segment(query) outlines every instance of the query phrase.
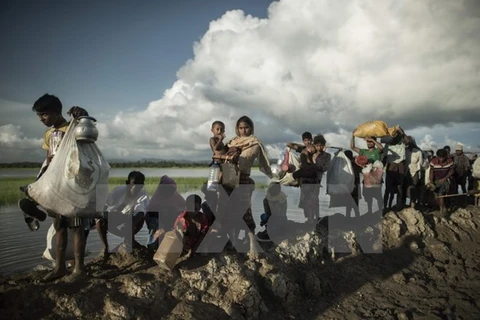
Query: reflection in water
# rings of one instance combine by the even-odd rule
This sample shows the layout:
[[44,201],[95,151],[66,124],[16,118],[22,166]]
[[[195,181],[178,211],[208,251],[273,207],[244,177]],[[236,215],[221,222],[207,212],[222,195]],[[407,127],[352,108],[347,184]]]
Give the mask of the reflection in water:
[[[43,259],[42,255],[46,247],[46,233],[52,222],[51,217],[41,224],[40,230],[34,232],[30,232],[24,221],[23,216],[17,206],[0,207],[0,217],[2,221],[0,225],[0,273],[8,274],[28,271],[39,265],[51,265],[50,261]],[[289,187],[283,187],[283,191],[288,195],[288,219],[299,223],[305,221],[302,210],[298,208],[299,198],[299,188]],[[188,177],[205,176],[205,169],[153,169],[156,173],[150,172],[146,169],[141,169],[148,176],[166,174],[174,176]],[[262,230],[259,226],[260,216],[263,212],[263,204],[264,190],[255,190],[252,199],[252,209],[254,218],[257,224],[257,231]],[[346,208],[329,208],[329,198],[325,193],[325,187],[320,190],[320,215],[324,216],[339,212],[344,213]],[[87,251],[91,254],[86,258],[93,258],[100,252],[101,244],[96,230],[91,230],[87,242]],[[147,239],[147,229],[145,225],[136,237],[141,244],[145,244]],[[108,234],[110,249],[114,248],[121,243],[121,238]],[[132,169],[111,169],[116,176],[126,176]],[[266,183],[267,179],[258,171],[253,173],[252,177],[258,182]],[[364,201],[360,201],[360,210],[361,214],[366,212]],[[203,196],[199,189],[196,193]],[[5,174],[4,170],[0,170],[0,174]],[[115,170],[123,170],[121,173]],[[23,176],[31,176],[31,173]],[[29,170],[18,170],[24,172]]]

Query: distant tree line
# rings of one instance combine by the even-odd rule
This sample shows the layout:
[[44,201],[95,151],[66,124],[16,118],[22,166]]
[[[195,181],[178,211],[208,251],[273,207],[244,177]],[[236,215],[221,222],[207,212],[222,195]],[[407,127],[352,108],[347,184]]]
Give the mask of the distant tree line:
[[208,166],[210,162],[205,161],[193,162],[180,162],[172,160],[163,160],[159,161],[140,161],[118,162],[108,162],[112,168],[185,168],[200,167],[204,167]]
[[[184,168],[207,167],[210,163],[210,161],[203,161],[191,162],[170,160],[150,161],[141,160],[139,161],[117,162],[108,162],[112,168]],[[42,163],[43,162],[15,162],[11,163],[0,163],[0,168],[40,168]],[[271,159],[269,163],[276,163],[276,159]],[[258,167],[258,164],[254,165]]]
[[[173,161],[164,160],[160,161],[139,161],[117,162],[108,162],[112,168],[174,168],[206,167],[210,163],[205,161],[199,162],[179,162]],[[16,162],[12,163],[0,163],[0,168],[40,168],[42,163],[40,162]]]
[[40,168],[42,163],[40,162],[16,162],[12,163],[0,163],[0,168]]

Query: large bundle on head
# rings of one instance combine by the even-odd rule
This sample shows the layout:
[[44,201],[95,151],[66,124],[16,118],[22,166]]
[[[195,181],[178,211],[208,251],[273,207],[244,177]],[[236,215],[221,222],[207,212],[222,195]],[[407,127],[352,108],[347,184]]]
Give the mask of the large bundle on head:
[[369,137],[375,137],[394,136],[396,135],[397,127],[388,128],[387,124],[383,121],[379,120],[372,120],[374,121],[369,121],[358,126],[352,134],[356,137],[362,138]]

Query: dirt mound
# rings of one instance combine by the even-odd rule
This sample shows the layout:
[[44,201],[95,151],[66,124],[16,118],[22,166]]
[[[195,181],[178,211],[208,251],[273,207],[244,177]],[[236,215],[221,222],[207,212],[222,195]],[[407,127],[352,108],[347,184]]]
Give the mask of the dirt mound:
[[480,223],[480,209],[475,207],[458,210],[446,217],[440,217],[437,212],[428,215],[409,208],[398,213],[390,212],[382,219],[367,217],[349,220],[337,214],[321,222],[315,231],[305,232],[299,227],[296,234],[276,245],[272,243],[262,244],[264,251],[257,260],[249,260],[247,255],[234,252],[226,252],[219,254],[197,255],[193,259],[180,261],[173,272],[164,271],[152,262],[151,254],[144,250],[112,254],[106,262],[96,261],[87,264],[88,278],[85,282],[70,284],[60,280],[53,283],[42,283],[37,280],[47,271],[5,277],[0,280],[0,306],[4,319],[68,319],[72,318],[111,319],[255,319],[266,318],[278,319],[480,319],[480,238],[478,230]]

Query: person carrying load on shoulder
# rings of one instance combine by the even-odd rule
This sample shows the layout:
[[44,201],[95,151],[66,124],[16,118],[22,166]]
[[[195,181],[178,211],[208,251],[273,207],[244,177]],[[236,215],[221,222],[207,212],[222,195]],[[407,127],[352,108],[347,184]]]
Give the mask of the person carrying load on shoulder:
[[359,154],[360,155],[364,155],[367,157],[368,163],[374,164],[373,163],[378,160],[381,160],[381,156],[384,148],[382,144],[378,142],[376,137],[366,137],[365,139],[367,147],[367,149],[362,148],[362,149],[356,147],[355,142],[355,136],[353,131],[352,134],[350,146],[351,150]]
[[301,161],[297,155],[290,151],[294,150],[301,155],[304,153],[305,149],[312,146],[313,138],[312,134],[307,131],[302,134],[302,139],[303,145],[301,144],[290,142],[286,144],[287,148],[284,153],[282,153],[283,158],[281,164],[281,171],[284,172],[292,173],[297,170],[301,162]]
[[292,149],[299,153],[301,153],[307,146],[312,145],[313,139],[313,137],[311,133],[309,132],[304,132],[301,137],[302,137],[303,146],[302,144],[300,144],[291,142],[286,144],[288,148]]
[[[67,272],[65,257],[65,252],[67,245],[67,227],[73,232],[74,252],[75,260],[73,272],[68,280],[73,281],[85,277],[85,272],[84,261],[86,240],[85,227],[90,225],[90,219],[63,216],[61,212],[55,212],[54,223],[56,234],[56,248],[55,269],[42,280],[47,281],[51,281],[65,276]],[[32,107],[32,111],[36,112],[39,119],[45,126],[49,127],[44,134],[42,148],[46,150],[47,156],[37,180],[45,173],[55,154],[70,123],[62,116],[62,104],[58,97],[49,94],[45,94],[36,101]],[[26,188],[22,188],[27,197],[19,201],[19,206],[25,214],[40,221],[46,220],[46,214],[37,208],[37,203],[30,198]],[[88,112],[84,109],[74,105],[68,112],[74,119],[84,116],[88,116]]]
[[[352,132],[350,146],[351,150],[358,153],[355,164],[360,168],[365,169],[364,176],[372,176],[371,170],[377,170],[379,166],[378,163],[373,168],[373,164],[381,160],[382,153],[384,149],[383,145],[377,141],[376,137],[368,136],[364,138],[366,142],[367,148],[357,148],[355,142],[355,134],[358,129],[357,129]],[[373,199],[382,200],[381,189],[381,183],[379,188],[377,184],[373,185],[365,184],[365,178],[362,182],[362,194],[367,204],[367,209],[368,213],[373,213],[372,209]],[[369,164],[372,166],[367,166]]]

